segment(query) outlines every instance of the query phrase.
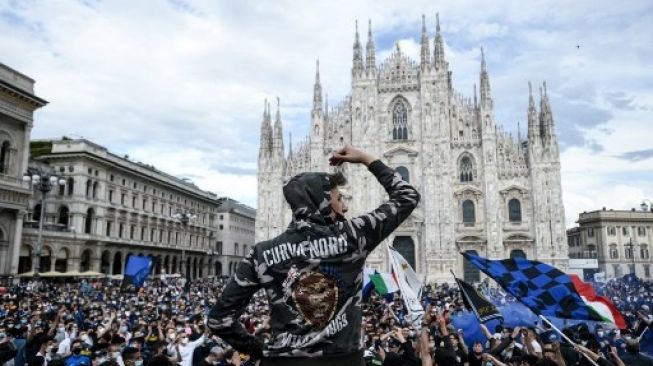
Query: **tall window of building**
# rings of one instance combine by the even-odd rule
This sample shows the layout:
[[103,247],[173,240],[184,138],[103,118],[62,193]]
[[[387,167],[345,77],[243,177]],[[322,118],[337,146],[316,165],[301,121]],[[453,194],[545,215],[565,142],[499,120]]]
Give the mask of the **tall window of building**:
[[637,229],[638,236],[645,236],[646,234],[645,227],[641,226],[640,225]]
[[627,236],[629,232],[628,227],[624,226],[623,228],[622,226],[622,234],[623,236]]
[[641,259],[649,259],[649,251],[647,246],[646,245],[642,245],[640,248],[640,253]]
[[119,225],[119,233],[118,237],[121,238],[123,238],[124,229],[124,225],[125,224],[121,223]]
[[110,203],[113,203],[113,196],[114,192],[113,190],[109,190],[108,197]]
[[0,151],[0,173],[4,174],[8,174],[9,166],[10,166],[9,162],[11,154],[11,149],[10,142],[8,141],[4,141],[1,146]]
[[130,237],[129,235],[130,240],[133,240],[134,239],[135,231],[135,227],[136,226],[132,225],[130,227]]
[[145,241],[145,239],[146,227],[142,226],[144,227],[141,227],[141,231],[140,238],[141,241]]
[[587,236],[589,237],[593,237],[594,235],[594,229],[590,227],[591,228],[587,228]]
[[223,254],[222,253],[222,251],[223,243],[221,241],[217,241],[216,244],[216,250],[219,255]]
[[108,236],[110,237],[112,233],[111,230],[112,232],[112,221],[111,223],[110,221],[106,223],[106,236]]
[[125,205],[125,197],[126,199],[125,195],[126,197],[125,193],[121,193],[121,204],[124,205]]
[[238,255],[239,251],[239,247],[238,243],[235,243],[234,246],[234,255]]
[[92,182],[89,178],[86,183],[86,197],[89,197],[91,195],[92,187]]
[[69,177],[67,180],[67,185],[66,183],[67,188],[67,192],[68,196],[72,196],[74,192],[74,179],[73,177]]
[[509,217],[509,221],[512,222],[521,222],[522,220],[521,205],[519,200],[515,198],[512,198],[508,203]]
[[138,207],[136,205],[137,198],[136,196],[132,196],[132,202],[131,204],[132,208],[136,209],[134,208]]
[[619,257],[619,253],[616,244],[611,244],[610,247],[610,259],[618,259]]
[[94,215],[95,213],[93,208],[89,208],[87,211],[86,216],[84,232],[87,234],[92,234],[93,232],[93,227],[95,218]]
[[461,159],[460,164],[460,181],[463,182],[469,182],[473,181],[473,165],[471,160],[470,157],[466,156]]
[[468,224],[474,224],[475,222],[475,208],[474,203],[470,200],[466,200],[462,203],[463,219],[463,223]]
[[626,248],[625,251],[625,258],[628,259],[632,259],[632,254],[633,256],[632,249],[630,248]]
[[92,198],[96,199],[99,192],[99,184],[97,181],[93,183],[92,188]]
[[408,140],[407,117],[407,109],[405,103],[401,100],[397,100],[394,105],[392,110],[393,122],[393,140]]

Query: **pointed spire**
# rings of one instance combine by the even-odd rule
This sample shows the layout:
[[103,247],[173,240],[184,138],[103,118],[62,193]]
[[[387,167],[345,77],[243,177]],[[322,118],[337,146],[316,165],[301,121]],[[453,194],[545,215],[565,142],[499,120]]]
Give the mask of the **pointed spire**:
[[473,103],[475,110],[478,106],[477,97],[477,87],[475,82],[474,85],[473,90],[474,88],[473,95]]
[[353,47],[353,70],[352,70],[354,74],[360,73],[363,69],[363,62],[362,51],[358,29],[358,22],[356,19],[355,41]]
[[316,60],[316,71],[314,88],[313,105],[313,110],[314,112],[321,111],[323,106],[322,105],[322,89],[320,81],[319,64],[319,60],[320,59]]
[[328,93],[325,93],[325,107],[324,112],[325,120],[328,120],[329,111],[328,98]]
[[289,132],[289,155],[288,153],[289,159],[292,159],[293,155],[292,138],[292,134],[293,133]]
[[490,84],[489,77],[485,60],[483,47],[481,47],[481,61],[480,84],[480,95],[481,107],[483,108],[492,109],[492,101]]
[[368,71],[376,69],[375,52],[375,46],[372,31],[371,18],[368,22],[368,38],[366,48],[366,66]]
[[422,24],[421,47],[421,65],[423,69],[427,67],[430,63],[430,56],[429,41],[426,26],[425,16],[423,13],[422,18]]
[[436,36],[434,42],[434,64],[437,69],[441,69],[445,67],[444,51],[443,38],[441,32],[439,20],[439,13],[436,13]]
[[280,100],[277,96],[277,108],[276,115],[273,132],[272,141],[272,148],[282,155],[279,156],[283,157],[283,131],[280,110]]
[[517,140],[520,147],[521,145],[521,131],[520,122],[518,119],[517,124],[518,124],[517,129]]
[[546,86],[546,81],[544,81],[542,87],[540,87],[541,100],[540,105],[540,128],[542,132],[542,137],[550,139],[551,138],[555,138],[555,130],[554,123]]
[[271,146],[271,129],[269,111],[269,105],[267,99],[265,99],[264,104],[264,109],[263,116],[261,124],[260,133],[260,151],[268,151]]

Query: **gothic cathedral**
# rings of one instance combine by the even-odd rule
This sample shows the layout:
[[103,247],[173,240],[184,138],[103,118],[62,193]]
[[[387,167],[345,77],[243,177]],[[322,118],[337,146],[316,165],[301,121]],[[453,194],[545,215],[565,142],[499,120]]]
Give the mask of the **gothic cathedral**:
[[[540,89],[539,112],[535,103],[530,84],[527,110],[528,126],[527,139],[515,138],[503,131],[495,121],[490,81],[482,48],[478,98],[475,86],[473,98],[467,98],[453,89],[451,72],[444,53],[444,43],[438,19],[432,54],[425,21],[423,16],[419,64],[406,56],[398,46],[388,58],[377,64],[375,57],[375,46],[370,24],[364,55],[357,26],[353,48],[351,94],[331,109],[323,99],[318,65],[315,81],[310,135],[285,154],[281,116],[278,106],[273,124],[269,103],[265,103],[261,131],[258,167],[258,202],[256,222],[256,242],[266,240],[283,232],[292,217],[281,188],[287,178],[304,171],[329,171],[328,157],[333,150],[345,144],[356,146],[380,157],[414,185],[422,195],[421,203],[408,219],[386,240],[401,252],[421,276],[431,281],[452,281],[450,270],[472,282],[480,280],[479,273],[458,254],[468,250],[493,259],[522,256],[548,262],[565,271],[568,265],[558,143],[545,83]],[[369,172],[359,166],[343,166],[349,182],[345,189],[350,218],[373,209],[387,199],[387,195]],[[369,257],[367,265],[382,271],[388,270],[385,245],[381,244]]]

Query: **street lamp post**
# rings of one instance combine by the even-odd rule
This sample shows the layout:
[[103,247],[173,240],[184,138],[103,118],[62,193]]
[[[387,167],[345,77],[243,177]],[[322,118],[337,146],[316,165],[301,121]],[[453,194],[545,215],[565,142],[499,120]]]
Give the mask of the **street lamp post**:
[[189,281],[189,271],[186,264],[185,257],[185,243],[188,236],[187,234],[188,230],[188,225],[191,221],[196,219],[196,215],[192,211],[185,210],[181,211],[178,211],[172,216],[181,223],[184,228],[184,239],[182,242],[182,256],[181,263],[184,270],[182,274]]
[[632,266],[630,273],[636,275],[635,266],[635,256],[634,247],[637,245],[632,242],[632,236],[629,240],[629,244],[625,244],[630,248],[631,252]]
[[67,183],[64,178],[53,175],[46,171],[36,168],[29,168],[27,173],[24,175],[23,180],[31,185],[32,189],[38,190],[41,194],[40,199],[40,213],[36,249],[33,253],[32,265],[34,278],[38,278],[41,268],[42,235],[45,216],[46,206],[45,207],[47,193],[51,191],[53,187],[58,185],[63,186]]

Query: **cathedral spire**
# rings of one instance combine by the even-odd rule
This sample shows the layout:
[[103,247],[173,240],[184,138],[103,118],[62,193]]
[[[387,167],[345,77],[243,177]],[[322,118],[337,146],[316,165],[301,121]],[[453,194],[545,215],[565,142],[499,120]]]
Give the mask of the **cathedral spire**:
[[368,22],[368,38],[366,46],[366,67],[368,72],[376,69],[375,52],[375,46],[372,31],[371,18]]
[[356,19],[355,34],[355,41],[353,47],[353,65],[352,74],[356,75],[363,71],[363,62],[362,49],[358,29],[358,22]]
[[288,155],[289,159],[292,159],[293,155],[292,138],[292,134],[293,133],[289,132],[289,151]]
[[490,83],[488,74],[487,67],[484,55],[484,50],[481,46],[481,61],[480,84],[480,97],[481,107],[483,108],[492,109],[492,101]]
[[281,150],[281,156],[283,156],[283,131],[280,110],[280,100],[277,96],[277,108],[272,139],[272,148],[275,150]]
[[540,133],[538,120],[538,116],[533,96],[532,89],[532,85],[530,81],[528,83],[529,92],[529,96],[528,117],[528,132],[527,136],[529,141],[529,145],[533,144],[538,140]]
[[444,51],[443,38],[441,32],[439,20],[439,13],[436,13],[436,35],[434,43],[434,64],[437,69],[441,69],[445,67]]
[[473,92],[473,100],[475,110],[477,107],[478,109],[477,94],[477,88],[476,83],[474,83]]
[[421,46],[421,65],[422,69],[427,68],[430,63],[430,55],[429,42],[425,19],[425,15],[423,13],[422,18],[422,23]]
[[554,123],[546,86],[546,81],[543,81],[543,87],[539,89],[541,90],[540,117],[540,122],[541,126],[540,128],[542,132],[542,137],[546,139],[551,139],[555,138],[555,130]]
[[314,88],[313,105],[313,111],[316,112],[321,111],[323,107],[322,102],[322,89],[320,81],[319,64],[319,58],[316,62],[316,71]]
[[325,120],[328,120],[329,113],[328,98],[328,93],[325,93],[325,105],[324,112]]
[[267,99],[265,99],[264,104],[264,109],[260,132],[260,153],[268,153],[271,146],[271,129],[269,111],[269,105]]

